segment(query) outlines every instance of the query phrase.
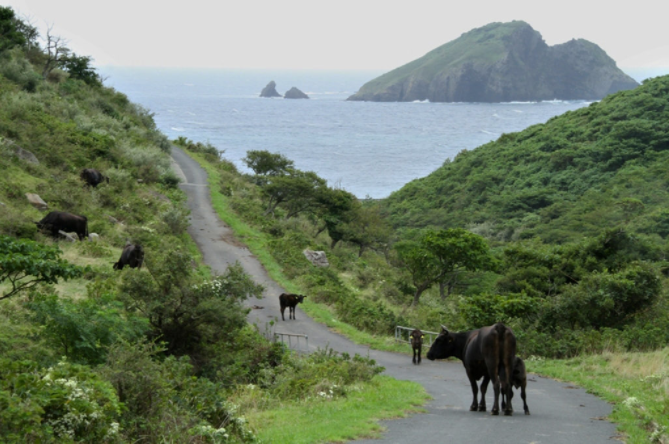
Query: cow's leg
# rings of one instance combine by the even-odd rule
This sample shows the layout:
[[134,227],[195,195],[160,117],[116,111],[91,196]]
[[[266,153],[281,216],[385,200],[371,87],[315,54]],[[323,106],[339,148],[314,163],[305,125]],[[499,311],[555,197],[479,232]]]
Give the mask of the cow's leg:
[[412,347],[412,348],[413,355],[412,362],[414,365],[418,363],[417,362],[416,351],[417,351],[416,347]]
[[473,401],[470,407],[470,411],[477,411],[478,407],[478,401],[477,403],[478,393],[478,386],[476,381],[471,375],[469,370],[467,370],[467,375],[469,379],[472,390],[473,396]]
[[506,409],[507,402],[508,402],[512,399],[514,395],[513,390],[513,386],[510,386],[511,389],[508,394],[503,390],[502,389],[501,396],[501,405],[502,411]]
[[421,362],[421,359],[422,345],[419,345],[417,349],[418,355],[418,364],[422,363]]
[[506,394],[507,401],[506,405],[503,405],[502,408],[505,416],[512,416],[513,412],[512,403],[513,391],[513,387],[511,383],[512,373],[511,374],[512,369],[508,362],[505,362],[505,379],[500,381],[501,389],[502,393]]
[[481,394],[480,401],[478,405],[478,411],[483,412],[485,412],[487,408],[486,406],[485,397],[490,379],[486,374],[483,378],[481,385]]
[[500,380],[498,372],[498,361],[497,350],[495,350],[495,354],[492,356],[485,359],[487,370],[488,375],[490,379],[493,383],[494,395],[493,406],[491,410],[491,415],[499,415],[499,406],[500,384]]
[[521,385],[521,397],[523,401],[523,403],[525,415],[530,415],[530,412],[528,406],[526,402],[526,384],[522,384],[524,385]]
[[[280,309],[282,317],[282,320],[285,321],[284,313],[285,311],[286,306],[285,308],[285,306],[281,306]],[[290,314],[289,315],[290,317]]]

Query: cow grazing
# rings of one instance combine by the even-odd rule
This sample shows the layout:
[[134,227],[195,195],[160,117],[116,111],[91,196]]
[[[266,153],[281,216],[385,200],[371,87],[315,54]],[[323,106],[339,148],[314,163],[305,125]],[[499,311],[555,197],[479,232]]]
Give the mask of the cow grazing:
[[285,321],[284,312],[286,307],[290,308],[289,309],[289,319],[295,319],[295,308],[297,304],[303,302],[306,296],[286,293],[282,293],[279,297],[281,314],[284,321]]
[[80,173],[81,179],[85,182],[85,186],[98,187],[96,186],[104,181],[109,182],[109,178],[105,176],[99,171],[95,169],[87,168]]
[[[511,390],[510,375],[516,352],[516,339],[511,329],[500,323],[491,326],[460,333],[451,333],[443,325],[441,332],[427,353],[427,358],[431,360],[438,359],[443,359],[453,356],[463,361],[471,386],[473,394],[473,401],[470,407],[470,411],[486,411],[485,398],[488,384],[492,379],[494,391],[494,402],[491,412],[494,416],[499,414],[499,400],[500,388],[507,396],[508,402],[505,406],[504,415],[512,415],[513,411],[509,394]],[[477,402],[478,388],[476,382],[482,378],[480,402]],[[503,378],[498,377],[502,372]],[[503,372],[499,371],[503,366]]]
[[88,236],[87,217],[60,211],[51,211],[41,220],[35,223],[40,230],[49,231],[53,237],[58,237],[59,231],[67,233],[75,232],[77,235],[80,241]]
[[422,333],[420,329],[414,329],[410,335],[410,342],[412,347],[413,353],[413,364],[421,364],[421,355],[424,335]]
[[[511,381],[510,380],[511,385],[517,389],[520,388],[521,392],[521,397],[523,401],[525,415],[531,415],[526,401],[526,394],[527,376],[525,364],[520,357],[515,357],[513,363]],[[504,392],[502,392],[502,409],[505,409],[506,403],[506,398]],[[509,400],[513,398],[513,391],[510,390]],[[500,371],[500,377],[502,380],[505,376]],[[505,370],[503,366],[501,370]]]
[[141,268],[144,258],[144,252],[142,246],[138,244],[132,244],[128,242],[124,247],[119,260],[113,265],[113,269],[118,270],[122,270],[125,265],[129,266],[131,268]]

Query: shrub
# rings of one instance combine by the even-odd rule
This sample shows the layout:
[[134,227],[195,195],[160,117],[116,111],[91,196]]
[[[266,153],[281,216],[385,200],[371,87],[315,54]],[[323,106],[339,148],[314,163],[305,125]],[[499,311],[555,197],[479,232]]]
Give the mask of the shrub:
[[108,347],[120,340],[133,341],[143,336],[148,328],[146,319],[124,314],[121,303],[115,300],[112,294],[106,293],[96,298],[90,298],[80,301],[72,301],[60,298],[56,295],[35,293],[27,305],[33,314],[34,322],[44,327],[42,335],[57,353],[75,362],[92,365],[99,364],[105,361]]
[[55,366],[45,369],[30,361],[11,361],[0,358],[0,441],[9,443],[40,442],[119,442],[119,425],[117,419],[122,409],[113,387],[86,367],[62,361]]
[[161,213],[160,217],[167,227],[169,233],[177,236],[185,232],[189,225],[188,215],[189,211],[182,207],[174,206]]

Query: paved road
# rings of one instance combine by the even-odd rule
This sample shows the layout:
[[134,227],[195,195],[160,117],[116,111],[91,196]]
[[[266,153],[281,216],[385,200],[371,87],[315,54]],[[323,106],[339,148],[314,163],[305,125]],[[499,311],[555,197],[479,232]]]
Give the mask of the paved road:
[[[273,328],[277,332],[308,335],[309,350],[328,346],[336,350],[370,356],[386,368],[385,373],[400,380],[411,380],[421,383],[433,399],[426,407],[428,413],[382,422],[387,429],[381,440],[360,440],[356,443],[469,443],[519,444],[523,443],[552,444],[609,443],[616,434],[615,425],[602,419],[610,413],[611,407],[605,402],[571,385],[529,374],[527,397],[531,416],[523,416],[520,395],[514,397],[516,414],[512,417],[496,416],[481,412],[470,412],[471,390],[461,362],[434,362],[424,359],[420,366],[414,366],[409,356],[373,350],[356,344],[313,321],[298,308],[294,321],[281,321],[277,296],[284,290],[271,280],[264,269],[247,248],[235,239],[230,229],[218,219],[212,208],[208,190],[206,172],[178,148],[172,150],[175,169],[185,182],[180,186],[188,194],[188,205],[191,211],[191,224],[189,232],[203,253],[204,260],[215,272],[223,273],[229,264],[239,261],[248,273],[265,286],[264,299],[247,301],[248,306],[261,306],[265,308],[252,310],[248,318],[263,330],[271,320],[280,319]],[[487,400],[488,406],[492,404],[492,388],[489,388]]]

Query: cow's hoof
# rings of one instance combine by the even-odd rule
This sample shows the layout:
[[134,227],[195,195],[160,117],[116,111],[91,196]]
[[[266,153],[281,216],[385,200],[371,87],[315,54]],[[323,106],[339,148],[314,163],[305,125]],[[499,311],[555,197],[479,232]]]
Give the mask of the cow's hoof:
[[513,410],[505,410],[504,413],[505,416],[512,416],[513,414]]
[[525,413],[525,415],[530,415],[530,414],[529,410],[526,410]]
[[485,412],[487,410],[485,405],[479,405],[478,407],[478,411],[481,412]]
[[476,405],[472,405],[471,407],[470,405],[470,411],[477,411],[477,407]]
[[491,411],[491,415],[496,416],[500,415],[499,414],[499,410],[492,409],[494,410]]

